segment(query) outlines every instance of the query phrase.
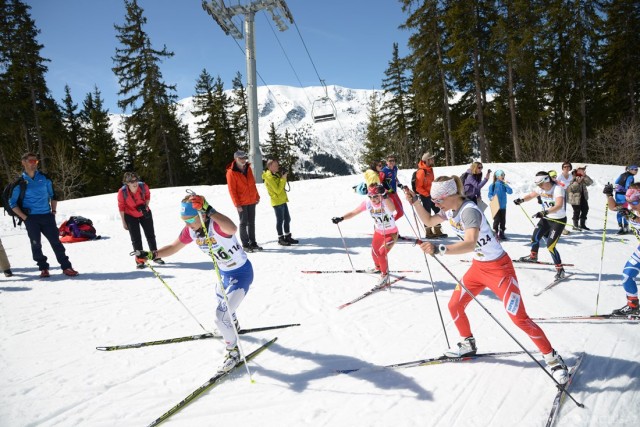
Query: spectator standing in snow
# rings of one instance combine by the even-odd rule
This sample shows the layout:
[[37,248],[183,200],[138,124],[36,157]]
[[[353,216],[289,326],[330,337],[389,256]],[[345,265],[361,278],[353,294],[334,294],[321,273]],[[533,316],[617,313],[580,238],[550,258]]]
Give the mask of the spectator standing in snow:
[[501,240],[507,240],[507,239],[504,233],[506,228],[506,218],[507,194],[511,194],[514,192],[505,181],[505,174],[503,170],[497,170],[494,174],[494,179],[492,185],[490,183],[488,197],[491,201],[494,197],[498,197],[499,209],[494,218],[493,227],[495,236]]
[[398,180],[398,169],[395,156],[387,156],[387,165],[383,167],[382,171],[384,174],[384,180],[382,183],[385,187],[389,197],[392,201],[395,207],[396,212],[394,218],[396,222],[402,217],[404,212],[401,200],[397,193],[398,184],[402,186]]
[[175,241],[155,251],[149,252],[135,250],[134,254],[138,262],[143,262],[161,257],[168,257],[178,252],[191,242],[195,242],[201,250],[208,256],[214,256],[222,279],[218,284],[216,291],[217,301],[216,317],[215,322],[226,344],[226,354],[223,362],[218,370],[222,372],[227,372],[237,365],[240,360],[240,356],[237,344],[237,332],[240,328],[236,316],[236,311],[246,295],[253,281],[254,274],[252,266],[245,252],[235,236],[237,228],[231,219],[211,207],[203,196],[191,195],[184,198],[181,202],[180,212],[181,218],[185,225]]
[[274,159],[269,159],[266,164],[267,168],[262,174],[262,178],[271,200],[271,203],[276,215],[276,228],[278,235],[278,244],[285,246],[289,246],[292,244],[299,244],[298,240],[292,238],[290,230],[290,223],[291,219],[288,207],[288,200],[286,188],[287,183],[287,172],[281,174],[278,161]]
[[368,187],[368,199],[364,201],[355,209],[347,213],[340,217],[333,217],[332,222],[337,225],[344,220],[352,218],[365,211],[368,211],[374,221],[374,233],[371,245],[372,247],[371,253],[375,267],[375,271],[379,271],[381,275],[378,283],[375,287],[383,287],[389,285],[390,281],[388,266],[388,254],[394,245],[398,238],[398,230],[393,215],[395,208],[393,202],[387,197],[386,190],[382,184],[374,184]]
[[482,212],[488,207],[481,199],[481,189],[487,182],[491,174],[491,169],[488,170],[484,178],[482,177],[483,165],[479,162],[473,162],[467,172],[463,184],[465,193],[467,198],[477,204]]
[[[123,185],[119,190],[117,196],[118,206],[123,228],[128,231],[131,239],[133,250],[136,251],[143,249],[142,239],[140,229],[142,228],[151,253],[157,250],[157,244],[155,235],[153,215],[149,207],[150,199],[150,190],[147,184],[139,180],[138,175],[134,172],[125,172],[123,178]],[[146,263],[137,263],[136,268],[141,269],[145,267]],[[164,261],[160,258],[152,260],[158,264],[164,264]]]
[[[471,294],[477,295],[488,287],[503,303],[504,307],[512,322],[527,334],[542,354],[555,379],[563,385],[568,379],[567,368],[561,356],[555,351],[542,329],[528,316],[520,292],[517,277],[511,259],[496,239],[490,238],[492,231],[483,213],[477,205],[466,198],[462,182],[458,177],[441,176],[433,183],[431,191],[432,200],[441,210],[437,215],[432,215],[421,206],[417,197],[410,190],[405,190],[408,199],[413,205],[422,222],[426,225],[431,226],[448,220],[461,241],[447,245],[443,244],[435,245],[429,242],[421,243],[420,248],[426,253],[432,255],[458,255],[473,252],[474,256],[471,266],[464,275],[461,281]],[[447,357],[459,357],[476,354],[477,348],[465,310],[472,298],[461,286],[456,286],[450,299],[448,307],[462,341],[444,353]]]
[[5,277],[12,277],[13,275],[12,271],[11,270],[11,266],[9,261],[5,250],[2,243],[1,238],[0,241],[0,268],[3,272]]
[[[638,171],[638,166],[634,165],[631,165],[626,168],[625,172],[616,179],[614,183],[614,191],[615,189],[614,197],[617,204],[623,205],[624,208],[628,208],[625,196],[626,192],[635,181],[635,177]],[[625,215],[621,214],[618,210],[617,219],[619,228],[618,235],[628,234],[629,230],[628,221]]]
[[246,252],[263,251],[262,247],[258,246],[255,234],[255,223],[256,205],[260,202],[260,197],[258,193],[252,169],[248,161],[248,155],[243,150],[239,150],[234,153],[234,161],[227,166],[226,175],[228,190],[231,197],[232,201],[238,212],[239,218],[239,233],[243,248]]
[[586,166],[578,168],[572,173],[574,177],[573,180],[566,190],[568,203],[572,205],[573,213],[573,227],[577,230],[591,230],[586,226],[587,215],[589,210],[588,197],[588,191],[587,187],[593,184],[592,180],[586,173]]
[[19,185],[15,186],[9,201],[9,206],[24,222],[30,242],[33,259],[38,265],[41,278],[50,278],[48,258],[43,254],[41,240],[43,235],[48,240],[65,275],[70,276],[77,276],[78,272],[73,269],[63,245],[59,240],[58,229],[55,219],[57,203],[57,197],[54,190],[52,181],[44,174],[37,170],[39,162],[35,153],[30,152],[23,155],[21,161],[23,168],[22,178],[27,182],[21,208],[17,205],[21,190]]
[[[432,202],[430,193],[432,183],[435,178],[435,176],[433,168],[435,164],[434,155],[427,151],[422,157],[418,165],[415,178],[415,190],[419,198],[424,209],[431,213],[437,214],[440,210]],[[442,231],[442,225],[439,224],[432,228],[425,226],[426,238],[430,238],[447,237]]]

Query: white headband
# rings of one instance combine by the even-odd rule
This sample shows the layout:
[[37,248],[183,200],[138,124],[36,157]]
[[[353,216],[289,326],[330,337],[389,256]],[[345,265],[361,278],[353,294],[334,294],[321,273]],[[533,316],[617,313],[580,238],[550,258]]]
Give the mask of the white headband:
[[431,189],[431,195],[432,199],[442,199],[449,196],[458,194],[457,184],[454,179],[452,179],[445,181],[433,181]]

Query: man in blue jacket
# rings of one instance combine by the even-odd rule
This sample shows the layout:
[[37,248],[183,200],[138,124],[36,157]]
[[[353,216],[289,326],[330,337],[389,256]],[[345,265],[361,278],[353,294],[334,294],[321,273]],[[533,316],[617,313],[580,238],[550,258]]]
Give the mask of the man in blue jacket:
[[[635,177],[638,172],[638,166],[632,165],[626,168],[625,172],[616,179],[614,183],[615,194],[614,197],[616,203],[621,204],[625,207],[627,207],[625,195],[631,184],[635,183]],[[626,217],[622,213],[622,211],[618,211],[617,218],[620,229],[617,234],[621,235],[629,233],[629,225]]]
[[[10,208],[24,221],[30,241],[33,260],[37,262],[40,272],[40,278],[49,278],[49,264],[46,256],[42,253],[41,235],[44,235],[49,242],[62,269],[64,274],[68,276],[75,276],[79,273],[73,269],[63,245],[60,241],[58,235],[58,229],[55,219],[57,201],[52,182],[47,176],[37,170],[39,161],[34,153],[27,153],[22,156],[22,165],[24,169],[22,177],[26,182],[26,186],[15,185],[9,203]],[[24,186],[24,194],[21,206],[17,206],[20,194]]]

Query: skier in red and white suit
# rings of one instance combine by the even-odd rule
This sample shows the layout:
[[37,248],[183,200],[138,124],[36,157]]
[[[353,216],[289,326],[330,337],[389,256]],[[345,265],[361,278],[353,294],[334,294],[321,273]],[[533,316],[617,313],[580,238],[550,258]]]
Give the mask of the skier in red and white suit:
[[[547,365],[558,382],[563,383],[567,381],[567,368],[562,358],[553,348],[542,329],[527,315],[520,291],[517,277],[511,260],[496,238],[491,227],[486,218],[474,202],[466,199],[462,183],[458,177],[443,176],[433,182],[431,192],[432,200],[441,210],[438,214],[432,215],[423,208],[419,201],[411,191],[406,189],[407,199],[411,202],[424,225],[432,227],[447,220],[454,231],[462,240],[448,245],[441,244],[437,246],[429,242],[422,243],[420,247],[426,254],[445,254],[458,255],[474,251],[474,258],[471,266],[462,279],[463,284],[475,296],[488,287],[503,303],[504,307],[513,323],[526,333],[544,356]],[[473,298],[457,284],[448,306],[452,317],[462,339],[456,346],[446,351],[445,356],[454,357],[475,354],[477,349],[465,308]]]

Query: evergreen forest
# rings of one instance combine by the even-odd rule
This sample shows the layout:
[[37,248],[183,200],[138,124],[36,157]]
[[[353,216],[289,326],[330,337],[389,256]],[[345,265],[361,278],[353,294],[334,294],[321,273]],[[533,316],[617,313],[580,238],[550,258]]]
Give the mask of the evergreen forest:
[[[366,165],[393,152],[400,167],[413,168],[424,151],[436,153],[438,165],[464,164],[472,160],[492,162],[570,161],[620,165],[640,161],[640,123],[638,119],[640,86],[640,0],[398,0],[407,20],[400,26],[410,33],[408,56],[402,57],[396,42],[389,41],[390,58],[381,83],[384,95],[374,93],[369,102],[362,162]],[[194,115],[197,119],[197,132],[192,136],[177,114],[176,86],[163,78],[161,63],[175,55],[166,45],[158,49],[145,31],[146,17],[137,0],[123,0],[123,20],[115,25],[112,71],[119,84],[118,105],[125,117],[122,124],[123,141],[117,142],[109,127],[109,112],[104,105],[99,86],[76,100],[67,85],[63,100],[53,100],[45,78],[50,60],[42,56],[37,24],[30,16],[30,6],[22,0],[0,0],[0,175],[4,184],[20,173],[20,156],[28,151],[38,153],[41,169],[53,178],[60,200],[114,192],[120,187],[123,171],[135,170],[152,188],[183,185],[224,184],[224,169],[236,150],[248,148],[247,92],[239,72],[231,83],[231,92],[225,91],[224,82],[206,69],[193,78]],[[288,170],[296,171],[296,141],[286,130],[280,135],[272,124],[266,141],[261,142],[265,158],[277,157]]]

